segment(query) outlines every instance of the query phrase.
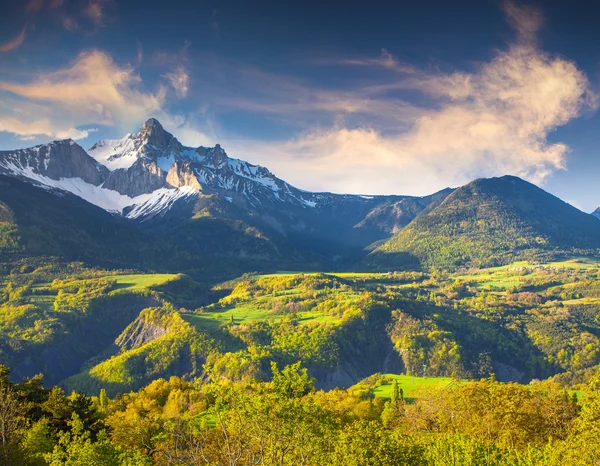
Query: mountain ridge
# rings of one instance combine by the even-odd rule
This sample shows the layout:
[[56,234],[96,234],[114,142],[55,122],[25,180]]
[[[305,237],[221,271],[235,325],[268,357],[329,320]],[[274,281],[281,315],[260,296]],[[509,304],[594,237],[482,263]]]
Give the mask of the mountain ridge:
[[600,249],[600,223],[591,215],[583,212],[531,183],[514,176],[506,175],[501,177],[477,179],[453,191],[438,206],[418,217],[405,228],[371,252],[370,259],[374,265],[386,263],[386,255],[405,254],[402,260],[417,262],[430,266],[447,267],[469,264],[475,266],[489,266],[502,264],[527,254],[542,254],[562,251],[585,250],[589,251]]
[[[136,222],[148,229],[169,230],[169,234],[179,236],[180,232],[165,224],[194,226],[198,217],[215,217],[245,224],[273,236],[279,236],[289,243],[333,258],[349,254],[355,256],[372,242],[384,239],[410,222],[433,201],[437,202],[451,191],[447,189],[433,195],[420,197],[397,195],[371,196],[309,192],[298,189],[276,176],[266,168],[229,157],[220,145],[193,148],[184,146],[155,119],[151,118],[145,122],[137,133],[131,133],[119,140],[102,140],[93,145],[88,152],[71,140],[19,151],[0,152],[0,173],[26,180],[46,189],[67,191],[111,213]],[[61,146],[62,170],[46,170],[48,159],[46,146]],[[198,233],[187,229],[187,236]]]
[[[87,151],[71,140],[58,141],[28,149],[0,152],[0,175],[16,178],[51,192],[68,192],[120,218],[154,237],[185,246],[190,254],[206,258],[212,253],[227,254],[223,248],[231,247],[240,261],[255,256],[263,265],[273,258],[279,261],[286,250],[294,257],[305,256],[310,264],[321,263],[331,267],[349,267],[361,263],[376,267],[399,267],[415,263],[429,266],[445,255],[439,265],[446,266],[485,261],[503,261],[507,253],[521,255],[526,251],[549,251],[556,247],[600,248],[600,222],[526,181],[510,176],[475,180],[457,189],[448,188],[427,196],[380,195],[374,196],[307,192],[294,187],[263,167],[229,157],[220,145],[193,148],[184,146],[155,119],[151,118],[145,122],[137,133],[131,133],[119,140],[100,140]],[[574,236],[565,227],[573,221],[578,233]],[[242,248],[232,243],[234,237],[247,246]]]

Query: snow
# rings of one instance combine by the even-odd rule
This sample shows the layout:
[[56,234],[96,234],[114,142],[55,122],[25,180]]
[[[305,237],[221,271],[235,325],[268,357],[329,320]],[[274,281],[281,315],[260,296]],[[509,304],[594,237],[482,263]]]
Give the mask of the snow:
[[119,169],[126,169],[131,167],[139,157],[139,153],[135,146],[135,141],[129,133],[123,139],[117,140],[101,140],[88,150],[88,154],[100,163],[112,171]]
[[196,189],[192,187],[184,187],[175,189],[161,188],[149,194],[145,194],[134,198],[134,208],[125,217],[132,219],[142,217],[147,217],[165,210],[169,209],[177,200],[197,193]]
[[229,158],[228,161],[229,165],[237,175],[262,185],[276,192],[280,191],[280,187],[276,184],[275,177],[265,168],[247,163],[247,162],[236,159]]
[[69,192],[107,211],[120,214],[128,207],[134,208],[127,214],[127,218],[136,218],[158,212],[171,206],[176,200],[193,194],[197,192],[194,187],[184,187],[175,189],[161,188],[151,193],[139,195],[133,198],[115,191],[90,184],[79,178],[63,178],[56,180],[34,172],[31,167],[23,167],[14,163],[0,162],[2,166],[16,175],[21,175],[39,184],[46,189],[54,188]]
[[316,207],[317,203],[316,202],[303,199],[302,202],[307,206],[312,208]]

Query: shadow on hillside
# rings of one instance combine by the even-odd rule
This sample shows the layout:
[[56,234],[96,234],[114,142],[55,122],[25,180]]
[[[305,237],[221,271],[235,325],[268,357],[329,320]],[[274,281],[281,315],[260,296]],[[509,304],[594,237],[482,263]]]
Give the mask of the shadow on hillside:
[[400,271],[405,270],[418,271],[422,271],[422,265],[420,259],[416,256],[408,252],[394,252],[374,251],[365,257],[363,261],[366,266],[373,270],[382,271]]

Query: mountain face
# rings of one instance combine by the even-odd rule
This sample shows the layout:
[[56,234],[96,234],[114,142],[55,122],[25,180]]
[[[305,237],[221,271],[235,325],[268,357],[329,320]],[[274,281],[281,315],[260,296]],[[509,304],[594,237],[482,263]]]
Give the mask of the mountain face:
[[70,179],[77,179],[94,186],[99,186],[107,177],[109,170],[87,154],[81,147],[71,140],[63,140],[27,149],[0,152],[0,174],[6,174],[30,179],[45,184],[52,184],[46,180],[58,181],[63,178]]
[[363,248],[375,241],[385,239],[402,228],[423,211],[440,202],[451,190],[446,190],[428,197],[339,195],[327,193],[310,193],[296,188],[275,176],[268,169],[229,157],[221,146],[192,148],[184,146],[155,119],[148,119],[137,133],[127,135],[121,140],[102,140],[93,145],[87,152],[70,139],[28,149],[0,153],[0,174],[15,177],[43,188],[71,193],[115,215],[132,221],[142,228],[186,243],[192,250],[207,248],[200,241],[206,239],[206,218],[217,219],[235,229],[255,229],[256,234],[279,239],[286,249],[298,248],[331,258],[359,256]]
[[373,266],[386,267],[401,264],[418,264],[440,267],[449,267],[467,264],[478,266],[490,266],[509,262],[518,257],[539,257],[577,251],[582,252],[593,252],[600,248],[600,222],[591,215],[582,212],[530,183],[513,176],[505,176],[500,178],[480,179],[458,189],[446,197],[437,207],[419,216],[405,228],[374,250],[366,260]]

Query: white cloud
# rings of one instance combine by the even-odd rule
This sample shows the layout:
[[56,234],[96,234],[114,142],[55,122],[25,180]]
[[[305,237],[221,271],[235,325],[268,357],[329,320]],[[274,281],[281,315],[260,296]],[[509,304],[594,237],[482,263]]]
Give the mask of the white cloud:
[[177,96],[181,98],[187,96],[189,89],[189,76],[183,67],[179,66],[174,72],[170,72],[163,75],[169,82],[176,92]]
[[13,133],[18,136],[21,140],[28,141],[32,140],[41,135],[59,139],[66,139],[70,138],[75,140],[87,138],[91,132],[97,131],[97,129],[81,129],[73,128],[59,129],[55,128],[51,121],[47,119],[32,121],[24,123],[14,118],[4,117],[0,116],[0,131]]
[[[272,168],[277,174],[306,189],[329,189],[340,192],[425,194],[449,185],[460,185],[477,177],[513,174],[541,184],[555,170],[563,169],[569,148],[565,144],[548,142],[549,133],[590,109],[597,108],[597,97],[591,89],[587,77],[572,61],[539,50],[534,37],[541,25],[541,16],[537,11],[506,3],[504,9],[517,34],[517,40],[486,63],[479,64],[473,71],[444,74],[405,66],[386,54],[374,61],[364,60],[346,64],[389,68],[397,71],[389,82],[358,89],[350,102],[368,102],[368,107],[380,110],[389,121],[403,121],[403,117],[416,115],[408,131],[398,125],[395,131],[377,126],[371,118],[351,127],[342,125],[308,130],[294,140],[273,142],[245,141],[232,142],[239,155]],[[429,98],[429,102],[418,110],[408,104],[405,113],[400,102],[390,98],[389,90],[415,91]],[[297,103],[298,107],[315,104],[323,108],[330,100],[311,97]],[[334,99],[331,107],[341,108],[344,100]]]
[[[117,126],[127,130],[143,121],[151,114],[169,121],[170,117],[163,109],[166,92],[162,86],[154,92],[146,92],[142,90],[142,80],[130,65],[118,66],[107,53],[95,50],[80,53],[70,66],[59,70],[40,74],[35,80],[25,84],[12,82],[0,81],[0,88],[6,101],[0,108],[0,130],[11,132],[23,136],[35,134],[57,137],[83,138],[87,136],[87,131],[74,129],[81,126],[100,125]],[[11,106],[11,97],[14,101]]]

